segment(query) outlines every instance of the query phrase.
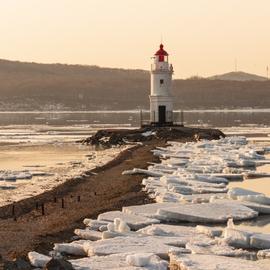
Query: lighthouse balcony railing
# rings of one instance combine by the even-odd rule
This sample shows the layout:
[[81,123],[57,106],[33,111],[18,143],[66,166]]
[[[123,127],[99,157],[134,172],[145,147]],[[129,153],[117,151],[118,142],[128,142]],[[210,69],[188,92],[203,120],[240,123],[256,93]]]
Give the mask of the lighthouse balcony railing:
[[169,63],[165,62],[161,62],[159,63],[155,63],[151,64],[151,71],[158,71],[156,70],[160,71],[165,70],[170,70],[170,68]]

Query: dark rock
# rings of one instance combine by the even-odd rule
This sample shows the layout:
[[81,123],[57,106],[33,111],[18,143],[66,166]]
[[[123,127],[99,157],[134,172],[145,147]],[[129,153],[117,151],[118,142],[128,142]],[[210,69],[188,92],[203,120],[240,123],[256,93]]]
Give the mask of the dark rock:
[[7,270],[30,270],[32,269],[30,263],[22,259],[18,259],[14,261],[6,261],[4,264],[4,268],[2,269]]
[[73,268],[71,263],[63,259],[56,259],[54,258],[52,259],[48,262],[44,268],[44,270],[74,270],[74,268]]
[[221,138],[224,138],[225,136],[225,134],[219,130],[215,129],[211,129],[213,130],[209,130],[208,132],[204,131],[197,132],[194,136],[194,138],[196,141],[203,140],[217,140]]
[[[132,130],[126,129],[118,130],[120,129],[114,130],[110,129],[106,130],[100,130],[96,132],[93,136],[86,139],[80,142],[84,144],[98,146],[106,147],[110,147],[116,145],[121,145],[125,144],[129,142],[144,142],[154,140],[177,140],[181,139],[200,140],[204,139],[211,140],[215,140],[225,136],[220,130],[214,129],[206,129],[192,128],[177,126],[172,126],[168,127],[146,127]],[[144,136],[143,133],[147,132],[151,131],[151,134],[148,136]]]

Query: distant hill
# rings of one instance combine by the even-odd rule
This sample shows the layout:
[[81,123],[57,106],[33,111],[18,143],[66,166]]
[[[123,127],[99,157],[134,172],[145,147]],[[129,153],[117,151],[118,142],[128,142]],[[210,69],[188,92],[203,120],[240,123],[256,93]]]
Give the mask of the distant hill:
[[220,80],[241,81],[266,81],[267,79],[268,78],[257,75],[244,72],[240,71],[236,72],[231,72],[219,75],[215,75],[215,76],[208,77],[208,79],[215,80]]
[[[124,110],[141,108],[145,109],[149,109],[150,75],[148,71],[140,70],[131,70],[107,68],[103,68],[96,66],[69,65],[59,64],[48,64],[26,63],[14,61],[0,60],[0,110],[11,110],[15,111],[22,110]],[[245,107],[270,108],[270,81],[230,81],[193,78],[185,80],[173,80],[173,91],[175,106],[176,109],[202,109],[225,108],[241,108]]]

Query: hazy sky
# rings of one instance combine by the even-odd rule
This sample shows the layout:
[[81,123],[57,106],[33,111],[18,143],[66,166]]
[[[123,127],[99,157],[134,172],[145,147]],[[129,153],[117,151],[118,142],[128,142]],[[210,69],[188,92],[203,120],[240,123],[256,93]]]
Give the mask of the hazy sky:
[[151,57],[158,48],[162,35],[165,48],[169,53],[175,69],[175,77],[182,78],[194,75],[206,76],[234,70],[234,62],[237,57],[238,70],[266,75],[266,66],[270,64],[270,0],[103,0],[0,0],[0,58],[14,60],[48,63],[63,63],[96,65],[110,67],[115,67],[149,69]]

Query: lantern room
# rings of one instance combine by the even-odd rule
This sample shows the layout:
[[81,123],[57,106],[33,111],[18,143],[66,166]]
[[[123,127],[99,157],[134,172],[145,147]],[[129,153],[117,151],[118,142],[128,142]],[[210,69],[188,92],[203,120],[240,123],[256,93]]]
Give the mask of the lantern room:
[[167,70],[173,71],[172,65],[169,65],[169,54],[164,49],[164,48],[163,44],[160,44],[159,49],[154,55],[153,60],[151,67],[151,69],[152,71]]
[[160,48],[155,54],[156,61],[161,62],[168,62],[168,53],[162,48],[164,48],[163,44],[160,44]]

